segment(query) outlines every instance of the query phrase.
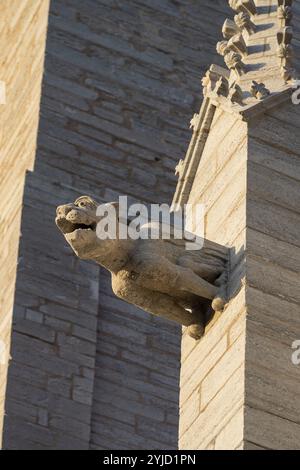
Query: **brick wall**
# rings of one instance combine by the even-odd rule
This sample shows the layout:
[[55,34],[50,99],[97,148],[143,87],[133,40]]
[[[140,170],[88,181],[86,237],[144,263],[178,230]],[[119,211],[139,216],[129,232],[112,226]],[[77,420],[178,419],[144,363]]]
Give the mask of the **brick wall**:
[[43,70],[45,40],[48,15],[48,0],[12,0],[8,2],[1,2],[0,11],[1,56],[0,69],[0,80],[6,83],[6,104],[0,104],[0,197],[1,201],[0,246],[0,398],[0,443],[2,439],[2,426],[7,370],[7,360],[9,350],[16,270],[17,256],[19,245],[21,211],[25,173],[27,169],[32,168],[35,152],[40,100],[41,83]]
[[53,223],[55,206],[84,193],[90,194],[101,200],[113,200],[120,194],[126,194],[139,201],[170,202],[175,186],[174,167],[185,152],[190,138],[189,121],[201,101],[200,78],[213,60],[223,62],[215,54],[216,39],[227,11],[227,4],[222,0],[181,0],[177,1],[131,0],[127,2],[112,0],[52,0],[50,18],[39,138],[35,172],[27,177],[25,190],[21,245],[14,315],[14,329],[6,408],[4,448],[10,448],[158,449],[177,448],[180,339],[180,330],[177,326],[153,317],[119,301],[112,295],[108,276],[94,265],[77,260],[65,244]]

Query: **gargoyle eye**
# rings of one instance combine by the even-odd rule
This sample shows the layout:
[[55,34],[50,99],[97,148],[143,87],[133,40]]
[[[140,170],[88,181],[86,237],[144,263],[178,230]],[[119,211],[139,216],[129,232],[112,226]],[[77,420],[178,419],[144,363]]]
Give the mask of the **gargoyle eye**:
[[84,201],[80,201],[75,204],[80,208],[85,208],[87,207],[87,203]]

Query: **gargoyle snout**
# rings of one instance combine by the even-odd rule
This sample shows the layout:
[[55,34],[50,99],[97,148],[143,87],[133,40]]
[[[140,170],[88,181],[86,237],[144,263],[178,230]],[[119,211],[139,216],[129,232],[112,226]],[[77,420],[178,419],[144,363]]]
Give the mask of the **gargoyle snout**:
[[67,214],[74,208],[70,205],[60,205],[62,206],[58,206],[56,210],[56,214],[58,218],[66,218]]

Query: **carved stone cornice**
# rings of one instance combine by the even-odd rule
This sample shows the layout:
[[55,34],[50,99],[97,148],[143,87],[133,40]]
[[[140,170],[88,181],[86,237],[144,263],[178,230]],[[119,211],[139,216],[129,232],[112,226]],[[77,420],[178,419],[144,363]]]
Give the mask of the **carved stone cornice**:
[[229,94],[227,98],[223,96],[219,96],[215,93],[209,94],[203,102],[199,116],[199,123],[197,135],[194,133],[187,153],[185,158],[180,166],[180,175],[172,205],[173,208],[177,206],[183,207],[188,201],[189,196],[202,155],[214,116],[217,108],[221,109],[230,114],[234,113],[240,120],[247,122],[257,118],[261,115],[276,107],[278,107],[290,101],[294,89],[290,84],[284,85],[277,93],[271,93],[265,87],[258,83],[258,90],[255,86],[257,96],[255,101],[245,105],[243,103],[243,93],[238,84],[234,83],[229,89]]
[[177,207],[182,207],[187,201],[193,184],[195,173],[202,155],[210,129],[215,113],[216,107],[209,97],[205,97],[199,113],[198,124],[194,131],[183,163],[179,163],[179,179],[174,197],[172,203],[172,210],[176,210]]

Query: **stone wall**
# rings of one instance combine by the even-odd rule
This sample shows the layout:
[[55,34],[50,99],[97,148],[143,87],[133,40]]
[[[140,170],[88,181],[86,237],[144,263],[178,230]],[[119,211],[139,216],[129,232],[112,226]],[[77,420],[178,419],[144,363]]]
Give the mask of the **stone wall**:
[[241,282],[245,275],[245,255],[244,250],[246,219],[247,124],[234,116],[217,109],[188,202],[194,205],[200,202],[205,205],[205,237],[220,244],[231,247],[230,263],[231,275],[229,282],[232,299],[221,317],[216,316],[208,326],[204,338],[200,341],[196,342],[185,333],[183,337],[180,400],[180,431],[179,448],[184,449],[219,449],[237,448],[241,445],[243,437],[244,371],[245,351],[245,290]]
[[259,121],[249,127],[249,148],[248,179],[249,194],[247,208],[247,286],[246,299],[248,307],[247,326],[246,332],[248,340],[246,350],[245,449],[259,447],[274,449],[300,449],[300,396],[299,392],[300,366],[292,363],[293,342],[300,339],[300,324],[299,320],[300,306],[300,224],[299,211],[300,149],[299,126],[300,108],[290,102],[265,114]]
[[[20,227],[24,181],[26,170],[32,169],[36,147],[36,140],[39,112],[46,32],[48,16],[48,0],[13,0],[0,3],[0,9],[1,60],[0,65],[0,80],[6,83],[6,104],[0,104],[0,146],[1,150],[0,165],[0,188],[1,210],[0,237],[1,242],[0,253],[1,258],[0,269],[0,380],[0,442],[2,438],[2,426],[7,370],[6,360],[9,352],[17,257],[19,245]],[[5,345],[5,352],[2,348],[3,341]]]
[[41,118],[35,173],[27,177],[25,190],[21,245],[14,315],[14,330],[6,409],[4,447],[29,449],[89,448],[96,449],[177,448],[180,332],[177,326],[153,317],[116,299],[112,294],[107,275],[91,264],[77,261],[54,226],[55,206],[84,193],[90,194],[102,201],[114,200],[120,194],[126,194],[139,201],[170,202],[175,186],[174,167],[185,152],[190,138],[189,121],[201,101],[201,77],[213,59],[222,62],[215,54],[216,36],[227,10],[226,2],[219,0],[214,2],[133,0],[122,2],[111,0],[52,0],[51,6]]
[[51,6],[40,129],[35,173],[27,177],[25,190],[21,245],[14,315],[14,329],[6,408],[4,447],[8,449],[113,448],[177,448],[180,332],[178,327],[153,317],[118,300],[112,295],[108,277],[95,266],[76,260],[53,224],[56,204],[70,201],[79,194],[88,193],[103,201],[113,200],[121,193],[139,201],[170,202],[175,186],[174,167],[185,152],[190,136],[189,121],[201,101],[200,79],[215,54],[215,36],[227,11],[223,1],[179,1],[175,3],[167,0],[158,2],[139,0],[123,2],[101,0],[73,1],[52,0]]
[[[299,234],[299,148],[298,128],[300,108],[289,101],[246,123],[217,109],[190,197],[190,202],[195,204],[199,201],[206,204],[206,237],[231,247],[229,290],[230,301],[222,315],[218,316],[208,325],[205,337],[197,344],[187,336],[183,336],[180,405],[180,449],[242,449],[246,450],[265,449],[300,449],[299,414],[300,398],[298,388],[300,368],[292,360],[292,344],[300,338],[299,311],[300,294],[299,271],[300,267]],[[218,139],[222,140],[222,146],[218,145]]]
[[52,0],[51,7],[39,140],[35,173],[28,176],[25,190],[21,247],[14,315],[13,360],[10,369],[4,444],[5,448],[25,448],[160,449],[177,447],[180,332],[178,327],[144,313],[117,300],[112,294],[107,275],[94,266],[75,259],[54,225],[55,206],[84,193],[90,194],[102,201],[114,200],[123,193],[138,201],[170,202],[175,186],[174,167],[185,152],[190,138],[189,121],[201,102],[201,77],[212,61],[223,62],[215,53],[216,38],[228,9],[224,0],[182,0],[176,1],[132,0],[125,2],[113,0]]

